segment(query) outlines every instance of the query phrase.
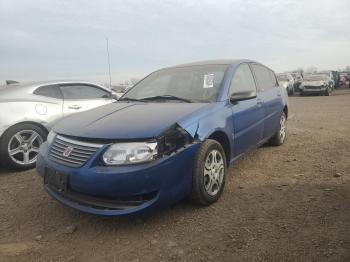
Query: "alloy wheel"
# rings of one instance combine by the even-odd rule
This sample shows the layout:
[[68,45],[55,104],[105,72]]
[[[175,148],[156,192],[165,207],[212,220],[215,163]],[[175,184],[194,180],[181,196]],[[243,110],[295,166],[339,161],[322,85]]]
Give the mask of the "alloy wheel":
[[22,165],[27,165],[32,164],[36,162],[39,150],[40,145],[43,143],[43,139],[36,131],[32,130],[22,130],[13,135],[10,140],[8,144],[8,154],[13,162]]
[[211,196],[215,196],[220,190],[223,182],[224,174],[224,162],[222,154],[217,150],[213,150],[209,152],[205,161],[204,170],[204,186],[207,193]]
[[283,144],[283,142],[286,136],[286,132],[287,124],[286,118],[284,114],[282,114],[280,121],[280,130],[279,134],[280,136],[280,140]]

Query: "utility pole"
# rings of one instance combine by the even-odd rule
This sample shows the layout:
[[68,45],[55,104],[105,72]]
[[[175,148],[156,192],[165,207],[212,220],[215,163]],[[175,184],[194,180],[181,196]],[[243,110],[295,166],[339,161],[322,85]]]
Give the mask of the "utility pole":
[[109,86],[111,90],[111,75],[110,62],[110,58],[109,45],[109,41],[108,37],[106,37],[106,41],[107,55],[108,64],[109,76]]

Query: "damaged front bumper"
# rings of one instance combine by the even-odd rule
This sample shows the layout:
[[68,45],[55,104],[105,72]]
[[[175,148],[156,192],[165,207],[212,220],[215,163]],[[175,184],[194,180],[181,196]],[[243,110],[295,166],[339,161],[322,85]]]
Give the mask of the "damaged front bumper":
[[63,204],[72,208],[85,212],[100,215],[113,216],[133,214],[158,209],[169,205],[175,203],[183,198],[189,193],[192,182],[192,175],[194,159],[200,143],[193,143],[186,146],[169,155],[165,155],[160,158],[148,163],[122,166],[104,166],[99,164],[101,153],[107,148],[102,148],[90,159],[81,167],[77,168],[69,167],[55,162],[49,159],[49,149],[46,142],[41,146],[37,162],[37,171],[40,176],[44,178],[44,187],[51,196]]

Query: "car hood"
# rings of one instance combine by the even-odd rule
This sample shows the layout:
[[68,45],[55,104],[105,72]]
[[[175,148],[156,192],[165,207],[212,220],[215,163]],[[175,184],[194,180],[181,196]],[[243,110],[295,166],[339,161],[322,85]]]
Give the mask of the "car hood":
[[128,103],[116,102],[87,111],[72,115],[61,120],[52,129],[59,134],[78,137],[102,139],[130,139],[151,138],[156,137],[173,125],[195,112],[208,105],[207,103]]
[[304,81],[303,84],[305,86],[321,86],[325,84],[325,81],[321,80],[317,81]]

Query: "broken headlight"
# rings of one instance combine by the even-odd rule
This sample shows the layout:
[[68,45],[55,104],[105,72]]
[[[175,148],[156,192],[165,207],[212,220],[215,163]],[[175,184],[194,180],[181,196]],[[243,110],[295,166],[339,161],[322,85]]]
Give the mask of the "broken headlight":
[[174,152],[175,152],[180,149],[193,142],[193,138],[188,134],[186,130],[177,125],[175,125],[162,134],[158,139],[158,148],[159,152],[158,152],[160,156],[165,155],[169,155]]

